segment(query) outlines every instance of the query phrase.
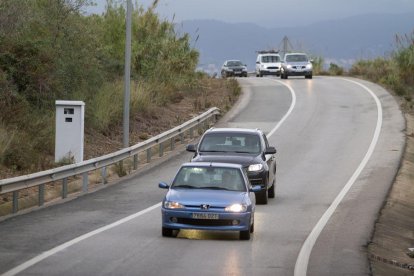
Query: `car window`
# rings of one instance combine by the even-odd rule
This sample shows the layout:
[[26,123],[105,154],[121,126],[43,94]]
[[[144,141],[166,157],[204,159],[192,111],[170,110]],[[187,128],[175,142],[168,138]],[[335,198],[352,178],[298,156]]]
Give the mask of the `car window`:
[[230,61],[226,64],[229,66],[242,66],[242,63],[239,61]]
[[262,62],[265,63],[275,63],[280,61],[280,57],[279,56],[271,55],[269,56],[262,56]]
[[237,133],[213,133],[205,135],[200,143],[199,150],[201,152],[229,152],[250,153],[254,154],[260,153],[261,149],[260,144],[260,140],[259,136],[255,134]]
[[269,146],[269,144],[266,136],[263,134],[262,136],[265,143],[265,148],[268,148]]
[[286,57],[286,61],[289,62],[307,62],[308,60],[306,55],[287,55]]
[[183,188],[206,189],[228,190],[231,191],[246,191],[246,187],[245,180],[242,175],[240,170],[236,168],[208,167],[182,167],[176,176],[170,188]]

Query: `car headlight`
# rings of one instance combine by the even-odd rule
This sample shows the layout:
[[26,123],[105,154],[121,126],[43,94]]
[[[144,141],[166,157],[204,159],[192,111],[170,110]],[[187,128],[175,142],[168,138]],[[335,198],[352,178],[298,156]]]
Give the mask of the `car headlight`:
[[287,65],[287,69],[291,69],[292,67],[292,65]]
[[243,68],[242,71],[247,72],[247,68]]
[[165,201],[164,204],[164,208],[171,209],[181,209],[185,207],[181,204],[177,202],[171,201]]
[[248,167],[248,171],[253,172],[257,171],[261,171],[263,169],[263,165],[261,164],[253,164]]
[[243,204],[233,204],[225,208],[225,211],[230,212],[245,212],[247,209],[247,205]]
[[308,69],[312,69],[312,64],[307,64],[306,67]]

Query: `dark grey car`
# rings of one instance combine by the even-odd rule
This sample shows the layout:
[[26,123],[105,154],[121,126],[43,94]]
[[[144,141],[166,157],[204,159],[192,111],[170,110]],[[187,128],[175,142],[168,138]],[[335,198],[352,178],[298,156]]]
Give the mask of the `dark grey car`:
[[262,204],[267,204],[269,198],[275,197],[276,173],[276,161],[275,157],[276,149],[268,144],[268,140],[262,131],[255,129],[229,128],[213,128],[206,131],[197,145],[187,145],[187,151],[195,152],[191,162],[212,162],[241,164],[245,170],[252,185],[260,185],[262,190],[256,193],[257,203]]
[[226,61],[225,61],[221,69],[221,76],[224,78],[232,76],[247,77],[247,68],[245,64],[244,64],[239,60],[228,60]]

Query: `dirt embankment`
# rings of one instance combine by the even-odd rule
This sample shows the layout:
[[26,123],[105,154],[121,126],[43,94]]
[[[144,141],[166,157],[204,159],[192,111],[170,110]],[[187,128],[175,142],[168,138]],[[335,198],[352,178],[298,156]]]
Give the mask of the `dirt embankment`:
[[414,275],[414,251],[410,252],[410,248],[414,248],[414,115],[406,113],[407,127],[406,131],[407,141],[403,162],[395,182],[387,199],[375,227],[375,232],[371,243],[368,248],[369,256],[373,275],[378,276],[383,276]]

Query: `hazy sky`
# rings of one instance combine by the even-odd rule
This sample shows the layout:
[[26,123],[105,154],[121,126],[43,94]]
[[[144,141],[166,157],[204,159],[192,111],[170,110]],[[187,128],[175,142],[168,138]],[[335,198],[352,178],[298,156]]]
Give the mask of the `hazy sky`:
[[[349,17],[356,15],[371,13],[396,13],[414,12],[414,0],[159,0],[157,11],[162,18],[172,19],[175,14],[175,22],[179,22],[183,20],[200,19],[214,19],[231,23],[247,22],[270,27],[285,26],[294,26],[307,25],[314,22]],[[104,11],[106,0],[93,0],[98,6],[88,9],[89,12],[100,13]],[[131,0],[146,7],[154,1],[152,0]],[[127,0],[115,0],[121,3]]]

